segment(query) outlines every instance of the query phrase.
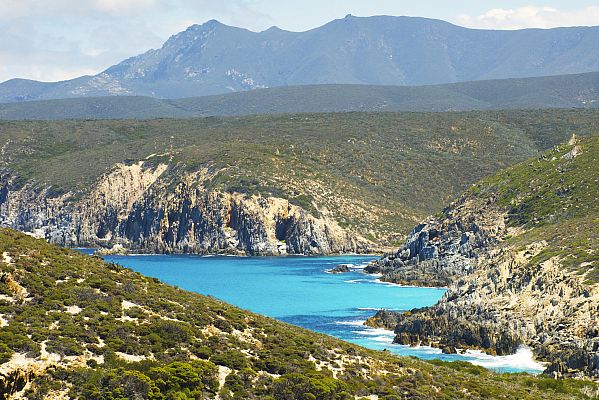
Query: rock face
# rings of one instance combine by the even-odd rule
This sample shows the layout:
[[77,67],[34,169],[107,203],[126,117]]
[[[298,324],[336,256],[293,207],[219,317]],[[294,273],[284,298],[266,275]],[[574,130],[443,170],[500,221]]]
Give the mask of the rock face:
[[31,381],[34,375],[34,372],[26,370],[19,369],[5,373],[0,372],[0,396],[5,399],[9,398],[24,389],[28,382]]
[[334,274],[338,274],[350,272],[350,266],[346,264],[339,264],[330,270],[329,272]]
[[498,241],[499,237],[506,232],[505,223],[501,215],[490,207],[486,207],[473,199],[463,199],[444,210],[443,218],[439,220],[432,218],[414,228],[401,248],[395,253],[387,255],[365,268],[366,272],[383,274],[380,280],[407,285],[447,287],[457,279],[472,272],[473,262],[482,251]]
[[584,284],[584,277],[570,272],[561,265],[561,260],[556,257],[537,264],[533,261],[547,246],[546,241],[535,241],[523,250],[501,244],[507,236],[519,234],[518,229],[506,227],[507,214],[499,212],[492,198],[484,202],[476,198],[464,197],[446,209],[442,221],[431,220],[416,227],[398,252],[387,256],[368,268],[368,272],[381,272],[385,281],[430,286],[449,286],[449,290],[437,305],[404,313],[381,311],[366,323],[371,326],[392,329],[397,333],[394,342],[407,345],[431,345],[442,349],[467,348],[483,349],[491,354],[504,355],[513,354],[522,345],[530,346],[537,357],[549,363],[546,372],[564,375],[599,377],[599,285]]
[[405,319],[405,314],[399,312],[391,311],[383,309],[377,312],[374,317],[372,317],[366,320],[365,325],[375,328],[391,330],[394,330],[398,323]]
[[[522,345],[530,346],[537,357],[549,363],[546,372],[564,375],[599,377],[599,285],[588,286],[582,277],[566,270],[557,257],[537,264],[533,260],[548,246],[545,241],[534,242],[523,250],[501,245],[501,233],[513,232],[505,227],[505,218],[496,213],[497,223],[491,230],[490,210],[461,201],[446,211],[446,219],[441,222],[418,225],[399,252],[385,257],[372,269],[379,268],[384,274],[384,279],[403,283],[410,282],[427,285],[449,284],[450,288],[441,301],[433,307],[402,313],[381,310],[366,323],[370,326],[391,329],[397,333],[394,342],[406,345],[430,345],[444,349],[465,348],[478,348],[497,355],[513,354]],[[474,216],[467,211],[479,209],[478,216],[485,216],[486,221],[464,225],[464,220]],[[424,254],[435,254],[431,259],[422,254],[422,250],[434,246],[436,250]],[[460,218],[452,218],[456,211],[460,213]],[[459,236],[470,239],[462,241]]]
[[545,248],[546,243],[540,242],[518,252],[509,248],[495,249],[477,261],[474,273],[457,280],[444,297],[436,306],[413,313],[409,316],[399,315],[395,329],[397,344],[424,344],[439,347],[482,348],[493,354],[503,355],[512,354],[522,345],[530,346],[539,358],[550,363],[547,372],[582,374],[598,378],[599,341],[597,323],[599,319],[599,291],[596,285],[592,287],[585,285],[579,277],[565,271],[558,259],[551,259],[537,265],[529,263]]
[[45,238],[52,243],[64,246],[82,246],[155,253],[224,253],[258,255],[300,254],[324,254],[367,251],[368,242],[345,231],[333,220],[323,216],[319,218],[281,198],[254,196],[210,190],[203,185],[212,174],[207,168],[194,173],[176,174],[168,173],[169,167],[163,164],[155,166],[140,162],[132,165],[119,164],[109,173],[103,176],[86,194],[79,196],[68,193],[54,198],[48,189],[38,189],[33,181],[19,186],[19,179],[8,173],[0,177],[0,224]]

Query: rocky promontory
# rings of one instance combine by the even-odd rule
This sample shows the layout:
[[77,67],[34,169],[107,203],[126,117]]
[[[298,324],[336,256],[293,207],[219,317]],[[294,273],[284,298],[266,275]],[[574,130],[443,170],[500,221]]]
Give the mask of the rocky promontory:
[[365,268],[365,272],[382,274],[381,281],[416,286],[447,287],[457,279],[472,272],[474,262],[480,253],[497,242],[506,229],[502,215],[495,210],[471,199],[463,198],[445,209],[441,217],[436,218],[432,217],[415,227],[408,236],[404,244],[397,252],[388,254]]
[[599,152],[599,136],[583,140],[576,138],[533,161],[518,165],[475,185],[444,211],[442,216],[428,220],[415,228],[399,251],[385,256],[367,271],[382,273],[385,281],[429,286],[449,286],[448,291],[438,303],[431,307],[403,312],[381,311],[366,324],[395,330],[395,343],[407,345],[429,345],[450,351],[462,348],[481,349],[491,354],[502,355],[514,354],[521,346],[530,347],[537,358],[547,363],[546,372],[556,376],[567,376],[599,378],[599,233],[599,204],[597,200],[599,171],[596,167],[596,157]]

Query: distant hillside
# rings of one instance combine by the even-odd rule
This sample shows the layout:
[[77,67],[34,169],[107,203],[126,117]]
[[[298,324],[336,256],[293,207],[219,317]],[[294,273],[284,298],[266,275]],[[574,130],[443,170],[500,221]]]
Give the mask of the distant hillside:
[[596,389],[593,383],[570,380],[556,381],[548,377],[497,374],[467,363],[426,362],[369,350],[323,335],[311,332],[245,311],[212,298],[180,290],[116,265],[104,263],[100,259],[59,248],[10,230],[0,229],[0,393],[4,398],[49,399],[290,399],[340,400],[345,399],[397,399],[407,396],[412,399],[459,398],[466,392],[473,398],[498,399],[515,398],[562,400],[586,397]]
[[258,33],[210,21],[202,25],[195,25],[169,39],[162,47],[128,59],[95,76],[85,76],[64,82],[48,83],[17,79],[0,84],[0,102],[114,95],[132,95],[162,98],[179,98],[219,94],[267,87],[324,84],[428,85],[491,79],[534,77],[599,71],[599,27],[580,27],[507,31],[466,29],[443,21],[422,18],[381,16],[364,18],[347,16],[310,31],[298,33],[285,31],[274,27]]
[[535,78],[513,79],[471,82],[443,85],[411,87],[359,85],[312,85],[263,89],[220,95],[174,100],[161,100],[149,97],[127,96],[113,96],[77,99],[69,99],[0,104],[0,119],[11,120],[112,119],[185,118],[207,116],[252,115],[310,112],[340,112],[363,111],[375,112],[420,111],[450,111],[567,108],[599,108],[599,72],[592,73]]
[[587,135],[599,132],[599,110],[550,110],[546,111],[494,111],[458,113],[342,113],[188,119],[85,121],[13,121],[0,123],[0,224],[41,235],[58,244],[70,246],[119,246],[136,251],[201,253],[238,252],[249,254],[320,254],[374,250],[396,243],[421,219],[441,209],[449,200],[476,181],[503,168],[526,159],[567,139],[572,133]]

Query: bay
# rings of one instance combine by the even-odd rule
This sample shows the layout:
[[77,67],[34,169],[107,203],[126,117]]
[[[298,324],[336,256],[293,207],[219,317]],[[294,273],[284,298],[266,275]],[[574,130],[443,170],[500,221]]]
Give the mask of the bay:
[[[435,304],[445,294],[445,289],[410,287],[382,283],[374,276],[363,273],[361,268],[373,260],[374,256],[286,257],[244,257],[169,255],[104,256],[107,261],[114,262],[172,285],[202,294],[213,296],[236,306],[318,332],[326,334],[372,349],[387,350],[400,355],[449,361],[462,360],[503,372],[520,372],[539,373],[545,368],[533,360],[531,351],[522,347],[514,356],[494,357],[475,351],[469,351],[465,354],[453,355],[442,354],[440,350],[425,346],[413,347],[393,344],[393,332],[364,326],[363,322],[380,309],[403,311]],[[326,273],[338,264],[352,264],[351,272],[340,274]]]

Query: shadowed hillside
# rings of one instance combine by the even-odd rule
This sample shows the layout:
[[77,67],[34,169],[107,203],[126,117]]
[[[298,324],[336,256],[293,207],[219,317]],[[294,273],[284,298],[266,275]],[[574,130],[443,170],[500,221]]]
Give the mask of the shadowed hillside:
[[174,100],[161,100],[147,97],[131,96],[114,96],[0,104],[0,119],[15,120],[112,119],[185,118],[208,116],[249,115],[314,112],[351,112],[432,111],[436,112],[451,111],[517,109],[579,108],[599,108],[599,73],[532,78],[471,82],[444,85],[412,87],[357,85],[332,85],[300,86],[253,90],[239,93]]

